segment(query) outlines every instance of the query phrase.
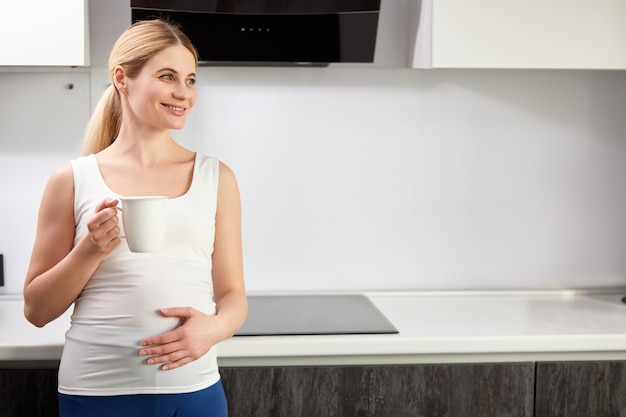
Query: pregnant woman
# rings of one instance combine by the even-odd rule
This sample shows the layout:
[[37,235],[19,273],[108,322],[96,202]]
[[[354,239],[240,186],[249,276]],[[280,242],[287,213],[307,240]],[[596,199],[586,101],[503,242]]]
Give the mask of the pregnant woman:
[[[59,369],[59,404],[61,417],[218,417],[227,416],[227,408],[216,359],[215,344],[233,335],[246,319],[247,307],[243,278],[240,198],[235,176],[227,166],[215,158],[185,149],[172,138],[170,130],[184,128],[186,117],[196,101],[196,72],[198,56],[190,40],[174,25],[159,19],[132,24],[116,41],[109,59],[110,84],[87,126],[85,155],[67,163],[52,174],[42,197],[34,246],[24,288],[25,317],[36,326],[44,326],[75,305]],[[167,195],[167,224],[162,248],[156,253],[133,253],[120,235],[117,205],[122,196]]]

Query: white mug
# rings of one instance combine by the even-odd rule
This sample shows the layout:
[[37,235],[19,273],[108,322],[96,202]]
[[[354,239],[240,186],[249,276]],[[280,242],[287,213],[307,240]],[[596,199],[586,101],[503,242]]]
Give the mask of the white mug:
[[156,252],[161,248],[162,242],[165,234],[167,213],[167,204],[168,197],[164,196],[133,196],[131,197],[120,197],[121,208],[115,207],[122,212],[122,222],[124,234],[119,236],[126,239],[130,251],[139,253]]

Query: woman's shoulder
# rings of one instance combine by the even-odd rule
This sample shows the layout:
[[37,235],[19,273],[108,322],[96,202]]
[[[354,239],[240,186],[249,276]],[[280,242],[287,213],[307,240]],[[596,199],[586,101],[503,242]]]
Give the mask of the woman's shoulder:
[[198,152],[195,153],[195,158],[197,161],[204,162],[208,162],[216,164],[219,163],[219,159],[216,157],[209,154]]
[[71,162],[68,161],[54,170],[53,170],[48,179],[42,200],[42,206],[47,207],[59,208],[60,207],[71,207],[74,195],[74,175]]
[[211,174],[218,182],[221,189],[226,187],[231,188],[237,188],[237,181],[234,172],[231,167],[217,157],[201,153],[197,153],[196,158],[196,162],[198,165],[200,170],[208,170],[213,174]]
[[213,171],[219,172],[220,176],[223,174],[225,175],[229,175],[228,171],[232,171],[223,161],[216,157],[211,155],[201,153],[197,153],[195,157],[197,164],[201,167],[205,167]]
[[219,172],[220,178],[224,177],[230,177],[234,178],[234,173],[230,166],[225,163],[225,162],[214,156],[198,153],[196,159],[202,164],[209,164],[213,166]]
[[230,180],[234,180],[235,176],[234,172],[231,167],[219,159],[217,162],[219,167],[219,171],[220,177],[226,177],[230,179]]
[[52,171],[49,178],[49,185],[64,185],[73,183],[73,166],[72,161],[68,161],[63,164]]
[[90,155],[79,156],[64,163],[53,170],[48,179],[48,187],[50,188],[67,190],[68,188],[73,190],[75,170],[88,165],[94,163],[95,159],[93,154],[88,154]]

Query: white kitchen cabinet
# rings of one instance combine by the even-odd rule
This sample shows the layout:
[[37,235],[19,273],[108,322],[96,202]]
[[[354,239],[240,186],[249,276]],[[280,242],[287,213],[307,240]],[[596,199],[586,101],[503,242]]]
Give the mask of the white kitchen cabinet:
[[518,0],[413,0],[414,32],[416,36],[412,59],[412,68],[518,68],[573,69],[626,69],[626,0],[618,0]]
[[32,0],[26,1],[0,0],[3,18],[0,27],[0,66],[89,66],[87,0]]
[[[75,153],[80,150],[82,136],[90,115],[90,73],[83,69],[69,69],[65,71],[23,71],[17,72],[0,72],[0,90],[3,97],[10,101],[4,107],[12,110],[0,112],[0,166],[5,167],[7,163],[12,166],[11,160],[16,161],[13,154],[38,153]],[[12,178],[5,174],[0,180],[0,187],[27,186],[32,177],[26,176]],[[6,234],[14,226],[16,232],[25,225],[8,222],[3,224],[0,220],[0,229]],[[12,248],[7,247],[4,252],[19,256]],[[11,212],[11,208],[5,207],[3,213]],[[15,207],[15,215],[19,215],[20,208]],[[7,258],[5,254],[5,268],[9,267]],[[8,289],[13,285],[9,277]],[[8,268],[6,276],[11,276]],[[31,171],[24,169],[24,174]],[[21,290],[21,286],[13,288]],[[2,228],[8,226],[9,230]]]

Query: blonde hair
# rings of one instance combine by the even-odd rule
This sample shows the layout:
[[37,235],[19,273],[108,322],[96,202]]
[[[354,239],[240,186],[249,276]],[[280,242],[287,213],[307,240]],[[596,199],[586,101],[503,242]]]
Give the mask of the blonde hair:
[[83,154],[87,155],[101,151],[111,145],[119,134],[122,118],[120,95],[113,82],[114,69],[119,65],[123,67],[126,74],[129,78],[136,78],[146,62],[153,56],[170,46],[181,45],[187,48],[193,55],[197,66],[198,60],[198,54],[190,39],[184,34],[176,24],[160,19],[139,21],[131,25],[117,40],[110,55],[108,66],[111,83],[101,97],[86,127],[83,145]]

